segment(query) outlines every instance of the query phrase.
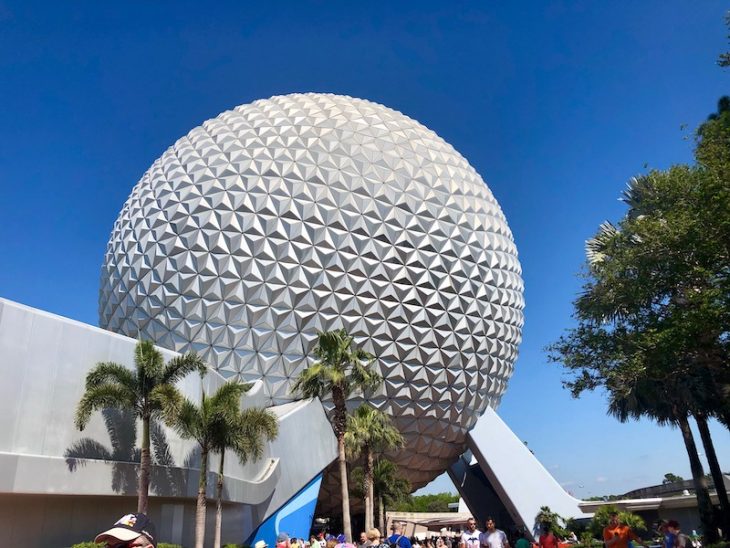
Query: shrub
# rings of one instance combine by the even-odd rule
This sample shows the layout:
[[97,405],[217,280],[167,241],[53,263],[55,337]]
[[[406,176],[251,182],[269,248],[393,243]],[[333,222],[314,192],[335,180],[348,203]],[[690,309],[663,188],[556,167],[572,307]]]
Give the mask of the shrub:
[[627,525],[638,535],[641,536],[647,531],[644,520],[639,516],[630,512],[624,511],[618,511],[617,507],[612,504],[608,504],[597,509],[591,522],[590,528],[591,532],[595,538],[602,538],[603,530],[608,524],[610,514],[617,511],[620,523]]
[[603,542],[594,538],[592,534],[589,530],[585,530],[587,531],[582,532],[580,536],[580,546],[585,548],[589,548],[595,546],[602,546]]
[[535,519],[540,528],[553,531],[554,535],[560,538],[565,538],[568,534],[568,533],[564,526],[565,519],[560,516],[556,512],[552,512],[548,506],[542,506]]

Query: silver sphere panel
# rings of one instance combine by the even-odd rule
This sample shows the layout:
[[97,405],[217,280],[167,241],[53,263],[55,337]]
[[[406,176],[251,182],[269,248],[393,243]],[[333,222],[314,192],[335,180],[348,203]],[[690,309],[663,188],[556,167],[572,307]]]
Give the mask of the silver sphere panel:
[[[310,353],[318,331],[345,327],[363,347],[375,355],[385,384],[368,402],[391,415],[408,442],[404,450],[391,454],[415,488],[425,484],[442,472],[464,449],[465,434],[488,405],[497,407],[513,369],[523,325],[523,287],[516,249],[504,216],[485,183],[466,160],[436,134],[401,113],[367,101],[337,95],[305,94],[274,97],[230,110],[190,131],[156,161],[134,188],[115,223],[102,268],[99,310],[101,327],[130,336],[152,339],[156,344],[181,352],[194,350],[221,373],[244,380],[263,379],[272,405],[292,401],[291,384],[312,361]],[[353,408],[363,400],[359,394],[348,402]]]

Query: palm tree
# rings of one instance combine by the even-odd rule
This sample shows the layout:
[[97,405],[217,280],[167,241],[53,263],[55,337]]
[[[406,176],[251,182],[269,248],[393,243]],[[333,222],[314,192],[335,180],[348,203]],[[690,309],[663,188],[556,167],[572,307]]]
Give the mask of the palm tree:
[[353,346],[353,338],[343,329],[319,333],[317,343],[313,351],[318,361],[303,371],[292,387],[293,393],[300,393],[307,398],[322,398],[327,395],[331,395],[334,408],[330,418],[338,444],[338,459],[341,482],[342,512],[344,534],[347,542],[352,542],[345,445],[344,439],[347,425],[346,400],[356,390],[373,390],[381,384],[382,377],[370,369],[375,358],[362,349]]
[[202,392],[199,406],[186,398],[179,399],[173,398],[163,400],[164,417],[167,424],[176,430],[182,438],[196,440],[200,448],[200,472],[197,498],[195,532],[195,548],[203,548],[205,530],[208,457],[210,452],[220,450],[227,440],[224,431],[234,430],[240,427],[240,398],[247,389],[247,385],[237,382],[225,382],[211,397]]
[[704,530],[704,537],[708,543],[717,542],[718,538],[712,503],[710,497],[706,479],[688,419],[690,412],[687,407],[687,401],[680,382],[670,378],[660,382],[654,379],[638,378],[627,382],[625,378],[614,377],[610,390],[609,413],[622,422],[626,422],[631,418],[638,419],[645,415],[661,425],[671,424],[680,428],[690,463],[701,522]]
[[216,431],[212,441],[212,449],[220,454],[216,493],[216,514],[214,544],[214,548],[221,548],[223,474],[225,450],[232,449],[244,465],[250,459],[257,460],[262,457],[264,446],[264,439],[271,442],[278,434],[278,420],[272,412],[264,409],[250,408],[239,412],[229,421],[221,423]]
[[374,454],[404,446],[404,438],[394,426],[387,415],[367,404],[363,404],[355,410],[354,414],[347,417],[348,424],[345,439],[346,450],[352,457],[357,458],[362,454],[364,458],[364,475],[363,480],[365,500],[365,530],[374,528],[374,499],[373,474]]
[[142,432],[139,473],[138,478],[138,512],[147,513],[151,467],[150,444],[150,421],[162,413],[161,402],[163,398],[171,401],[182,397],[173,384],[193,371],[205,372],[205,364],[195,353],[174,357],[165,364],[161,352],[157,350],[151,341],[139,341],[135,348],[134,361],[136,370],[132,371],[122,365],[111,362],[100,362],[87,374],[84,393],[77,407],[75,421],[76,427],[83,432],[93,411],[108,408],[132,411],[136,417],[142,420]]
[[385,533],[385,506],[405,497],[411,490],[411,485],[398,471],[397,466],[391,461],[382,458],[375,461],[373,468],[373,484],[374,494],[378,509],[378,525],[381,532]]

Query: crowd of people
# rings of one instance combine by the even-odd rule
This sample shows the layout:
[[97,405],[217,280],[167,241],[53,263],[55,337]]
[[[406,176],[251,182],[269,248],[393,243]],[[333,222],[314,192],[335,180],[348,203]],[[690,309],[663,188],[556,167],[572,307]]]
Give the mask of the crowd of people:
[[[274,547],[279,548],[511,548],[510,540],[505,532],[497,528],[495,520],[491,517],[486,518],[484,531],[479,530],[475,519],[470,516],[463,531],[456,535],[436,536],[421,540],[405,535],[403,524],[397,521],[392,522],[390,536],[384,537],[376,527],[361,533],[355,543],[349,543],[343,534],[336,536],[321,532],[307,539],[290,537],[286,532],[279,532]],[[155,525],[144,513],[124,515],[109,529],[96,536],[95,542],[104,544],[110,548],[156,548],[158,540]],[[603,548],[634,548],[633,543],[643,543],[642,539],[627,525],[620,522],[618,513],[610,513],[608,525],[603,529]],[[659,548],[701,548],[699,540],[682,532],[679,523],[673,520],[657,522],[656,533],[661,540]],[[524,533],[513,532],[514,548],[561,548],[561,545],[578,543],[574,532],[564,539],[558,537],[552,529],[544,527],[535,543],[530,542]],[[258,540],[252,548],[270,548],[266,540]]]

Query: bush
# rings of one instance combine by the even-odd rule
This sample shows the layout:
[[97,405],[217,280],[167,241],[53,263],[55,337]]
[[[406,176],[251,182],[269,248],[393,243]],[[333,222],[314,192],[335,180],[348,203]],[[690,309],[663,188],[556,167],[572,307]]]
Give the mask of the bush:
[[580,541],[579,546],[586,548],[591,548],[595,546],[603,546],[603,542],[597,539],[595,539],[590,531],[586,530],[586,531],[582,532],[580,536]]
[[565,520],[561,516],[554,512],[552,512],[548,506],[542,506],[539,512],[535,518],[541,529],[550,530],[554,533],[554,535],[560,538],[567,538],[568,533],[564,526]]
[[183,548],[182,546],[177,544],[173,544],[161,542],[162,543],[158,543],[158,548]]
[[602,540],[603,530],[608,524],[611,512],[618,512],[619,521],[623,524],[628,525],[637,535],[642,536],[647,530],[644,520],[639,516],[630,512],[622,511],[618,511],[618,508],[612,504],[608,504],[597,509],[591,522],[590,530],[594,537]]

